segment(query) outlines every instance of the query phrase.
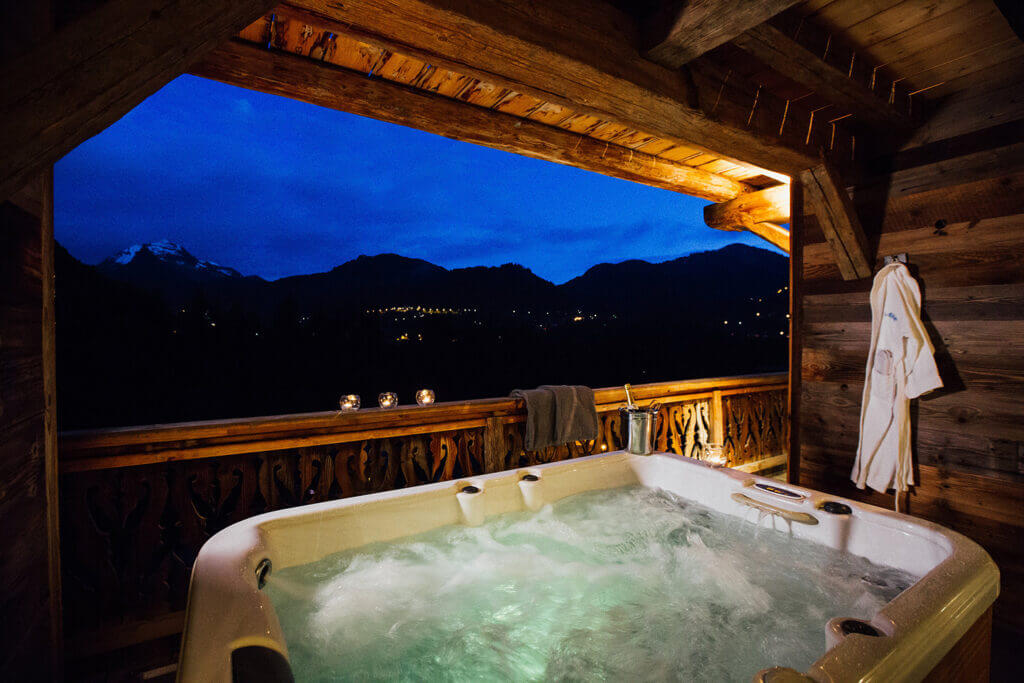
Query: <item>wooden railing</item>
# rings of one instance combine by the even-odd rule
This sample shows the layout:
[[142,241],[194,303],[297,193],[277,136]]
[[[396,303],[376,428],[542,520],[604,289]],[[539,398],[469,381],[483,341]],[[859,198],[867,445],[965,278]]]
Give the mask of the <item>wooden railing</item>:
[[[59,444],[65,627],[71,656],[104,651],[177,632],[181,627],[190,570],[198,549],[214,533],[248,516],[298,505],[583,456],[620,448],[618,409],[626,399],[622,388],[595,389],[600,428],[597,440],[531,452],[522,448],[523,403],[512,399],[489,399],[386,410],[368,409],[353,413],[321,413],[62,433]],[[661,401],[657,449],[699,458],[708,442],[722,442],[729,465],[751,470],[785,462],[789,424],[786,404],[786,374],[774,374],[637,385],[633,391],[638,402]]]

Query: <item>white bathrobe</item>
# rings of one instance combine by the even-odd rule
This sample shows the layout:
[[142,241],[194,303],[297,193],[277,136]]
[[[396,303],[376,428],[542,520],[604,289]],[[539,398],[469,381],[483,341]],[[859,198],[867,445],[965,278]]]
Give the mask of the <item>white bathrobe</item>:
[[867,486],[883,493],[894,488],[898,494],[914,484],[911,459],[911,428],[908,401],[943,385],[934,360],[934,349],[920,318],[921,296],[919,286],[902,263],[894,263],[883,268],[875,277],[871,293],[872,327],[871,344],[867,364],[860,422],[860,440],[851,478],[861,490]]

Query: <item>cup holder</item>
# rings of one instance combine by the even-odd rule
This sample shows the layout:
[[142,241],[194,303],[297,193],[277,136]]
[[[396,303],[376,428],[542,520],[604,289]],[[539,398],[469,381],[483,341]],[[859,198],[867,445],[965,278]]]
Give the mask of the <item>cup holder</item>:
[[861,620],[853,619],[845,619],[840,624],[840,629],[844,636],[853,634],[862,635],[873,637],[880,637],[884,635],[870,624]]
[[835,501],[827,501],[820,505],[819,509],[831,514],[840,515],[848,515],[852,514],[852,509],[846,504]]

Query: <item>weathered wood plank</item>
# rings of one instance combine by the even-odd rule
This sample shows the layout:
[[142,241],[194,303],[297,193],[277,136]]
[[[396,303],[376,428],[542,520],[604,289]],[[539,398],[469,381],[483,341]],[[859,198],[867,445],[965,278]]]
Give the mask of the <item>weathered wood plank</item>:
[[41,347],[43,379],[42,385],[44,409],[43,448],[46,514],[48,583],[50,594],[51,642],[50,663],[53,670],[60,673],[63,663],[62,591],[59,524],[58,453],[56,346],[54,203],[54,185],[53,170],[51,166],[37,181],[40,188],[40,275],[42,291],[42,314]]
[[[991,142],[978,135],[967,135],[903,153],[887,161],[894,165],[890,173],[861,179],[852,183],[854,200],[857,204],[877,203],[883,196],[897,208],[900,200],[925,192],[965,185],[976,181],[1003,177],[1024,169],[1024,121],[994,128]],[[972,145],[993,144],[991,148],[968,151],[959,151]]]
[[868,250],[867,240],[852,201],[837,173],[829,164],[824,163],[801,174],[801,182],[807,202],[811,205],[834,256],[838,267],[844,279],[849,280],[870,277],[872,270]]
[[746,0],[677,0],[666,4],[654,12],[645,20],[643,30],[644,54],[646,58],[671,68],[678,68],[707,52],[765,21],[795,4],[800,0],[770,0],[763,2],[750,2]]
[[41,217],[27,212],[9,202],[0,202],[0,379],[0,527],[10,541],[0,557],[0,615],[0,669],[8,680],[46,680],[56,675],[52,653],[59,647],[59,625],[51,622],[56,617],[50,583],[49,516],[47,495],[52,491],[47,476],[45,438],[45,414],[43,340],[44,329],[41,236]]
[[803,191],[800,179],[795,177],[790,186],[790,202],[792,217],[790,224],[791,242],[789,269],[789,322],[787,403],[790,417],[789,458],[787,466],[787,482],[798,483],[800,479],[801,457],[800,435],[801,413],[801,392],[803,356],[803,284],[804,256],[803,246],[806,239],[805,232],[806,228],[803,206]]
[[237,86],[289,97],[313,104],[411,127],[468,142],[580,168],[636,182],[716,201],[747,192],[751,189],[739,181],[568,131],[381,79],[372,79],[363,74],[291,54],[239,42],[231,41],[213,51],[191,68],[191,73]]
[[106,128],[155,91],[186,70],[192,62],[268,10],[274,4],[273,0],[110,0],[52,35],[0,69],[0,110],[4,111],[0,131],[0,198],[6,198],[26,182],[83,141]]
[[[1024,386],[1024,378],[1008,379],[1001,383],[964,380],[947,372],[945,379],[949,386],[934,392],[914,404],[919,424],[918,436],[938,431],[949,434],[959,430],[964,437],[987,438],[996,434],[1008,441],[1024,441],[1024,428],[1019,419],[1024,407],[1020,391]],[[809,400],[820,403],[820,414],[844,413],[849,417],[837,423],[849,426],[853,434],[857,433],[864,373],[863,366],[858,380],[840,378],[829,372],[824,380],[806,377],[804,390]],[[1021,475],[1016,469],[1016,453],[1006,461],[1007,466],[998,468]],[[943,453],[924,453],[919,442],[919,458],[942,459]],[[1018,333],[1024,324],[1017,322],[1014,331]]]
[[[907,253],[918,276],[938,287],[1011,284],[1024,280],[1024,213],[1010,216],[945,225],[939,232],[934,226],[883,233],[878,242],[878,256],[872,265],[879,266],[886,254]],[[830,257],[833,248],[825,243],[805,245],[805,262],[803,275],[808,295],[847,291],[845,284],[837,281],[837,267]],[[867,291],[870,282],[853,283],[856,288]]]
[[[642,58],[637,51],[637,29],[634,22],[609,4],[574,1],[525,5],[489,0],[359,0],[342,4],[321,0],[303,0],[292,3],[318,15],[338,32],[475,77],[495,85],[569,107],[579,113],[588,114],[685,145],[697,146],[724,158],[751,163],[773,170],[792,173],[814,165],[817,148],[806,143],[804,131],[786,130],[780,139],[777,120],[772,122],[774,129],[749,127],[751,102],[719,107],[712,115],[695,104],[701,99],[680,74]],[[714,95],[706,92],[706,99],[714,100]]]
[[[851,113],[859,121],[877,128],[895,127],[901,129],[913,128],[913,122],[905,108],[901,108],[882,99],[869,89],[815,54],[771,24],[766,23],[754,27],[733,39],[733,44],[742,49],[778,73],[806,87],[837,107],[839,112]],[[805,34],[818,29],[808,22],[801,25],[801,32]]]

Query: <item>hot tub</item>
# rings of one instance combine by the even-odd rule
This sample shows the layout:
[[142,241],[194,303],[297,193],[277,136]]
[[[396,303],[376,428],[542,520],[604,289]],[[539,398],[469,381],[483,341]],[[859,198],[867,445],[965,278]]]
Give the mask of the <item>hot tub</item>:
[[[522,522],[571,500],[600,491],[656,491],[661,523],[689,505],[701,516],[732,519],[730,532],[749,539],[751,553],[791,546],[799,554],[831,553],[829,563],[840,555],[858,563],[914,578],[887,602],[860,605],[865,614],[824,613],[812,646],[817,660],[794,669],[788,661],[760,661],[742,678],[759,680],[870,681],[917,681],[923,679],[991,606],[998,593],[998,570],[987,554],[968,538],[936,525],[901,514],[669,454],[638,456],[617,452],[546,465],[295,508],[250,518],[218,533],[203,546],[193,569],[179,672],[180,682],[251,680],[255,670],[262,680],[289,679],[289,645],[276,609],[266,584],[278,576],[347,551],[443,532],[448,525],[477,526],[510,517]],[[366,585],[358,600],[363,609],[395,609],[395,595]],[[686,532],[670,561],[708,552],[699,534]],[[663,584],[656,588],[666,594],[657,619],[678,606],[678,620],[693,619],[687,600],[669,600]],[[645,661],[631,651],[633,670],[639,678],[667,677],[647,669]],[[585,639],[589,624],[559,625],[559,633],[572,632]],[[374,627],[362,621],[344,625],[347,634]],[[785,600],[767,600],[765,610],[787,610]],[[710,590],[732,585],[727,573]],[[738,577],[739,600],[745,604],[747,591]],[[472,634],[486,645],[487,632]],[[646,533],[630,534],[646,544]],[[787,638],[785,628],[770,638]],[[749,635],[754,641],[765,636],[756,632]],[[611,562],[622,572],[622,561]],[[615,547],[607,552],[631,552]],[[387,637],[368,633],[368,639]]]

